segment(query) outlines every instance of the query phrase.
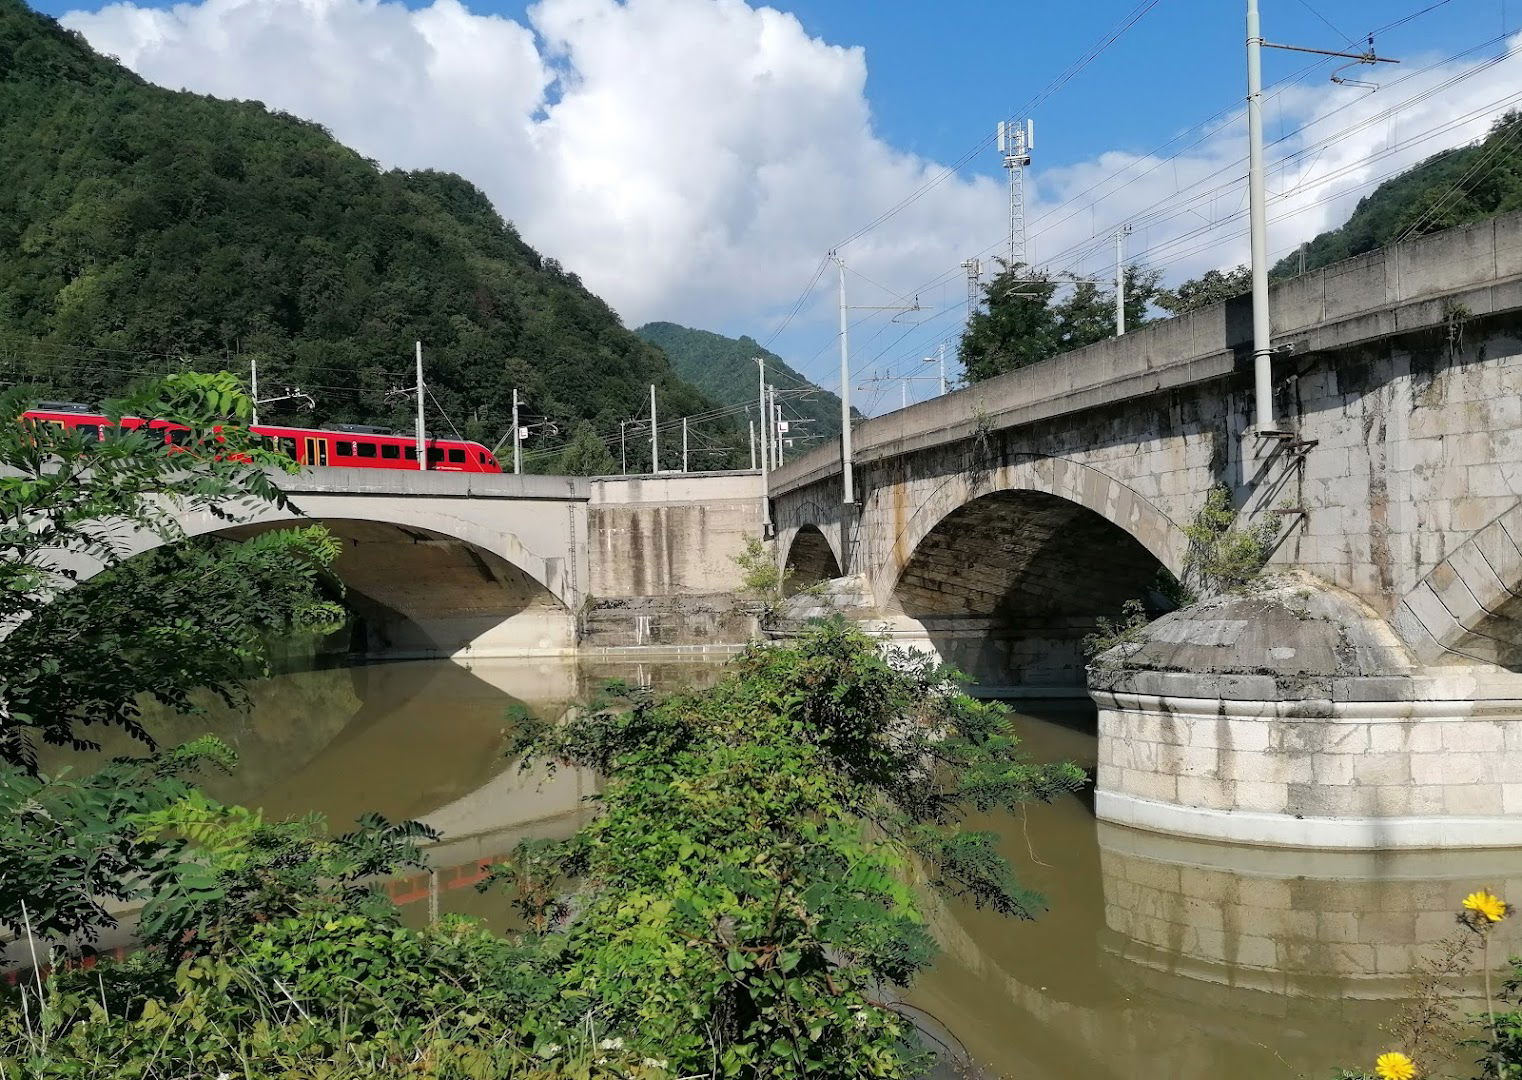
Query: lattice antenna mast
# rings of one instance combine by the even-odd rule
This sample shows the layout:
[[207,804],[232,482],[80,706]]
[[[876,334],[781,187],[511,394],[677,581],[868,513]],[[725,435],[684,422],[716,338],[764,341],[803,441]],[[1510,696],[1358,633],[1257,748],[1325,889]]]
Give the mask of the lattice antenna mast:
[[998,147],[1004,167],[1009,172],[1009,236],[1008,259],[1011,270],[1018,264],[1029,262],[1026,239],[1024,207],[1024,169],[1030,165],[1033,145],[1033,120],[1000,121],[997,128]]
[[967,313],[966,317],[969,322],[973,314],[978,308],[980,302],[981,282],[981,260],[977,258],[971,258],[961,263],[967,278]]

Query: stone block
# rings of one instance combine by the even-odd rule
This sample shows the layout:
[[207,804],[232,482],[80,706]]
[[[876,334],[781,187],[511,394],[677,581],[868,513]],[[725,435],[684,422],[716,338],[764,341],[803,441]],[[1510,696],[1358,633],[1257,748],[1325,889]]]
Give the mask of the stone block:
[[1235,784],[1236,809],[1256,812],[1285,813],[1289,802],[1289,785],[1284,783],[1238,780]]
[[1456,785],[1448,787],[1445,793],[1444,808],[1446,813],[1456,816],[1489,816],[1504,813],[1503,791],[1501,783]]
[[1411,760],[1412,779],[1414,783],[1424,785],[1428,784],[1445,786],[1478,784],[1495,781],[1493,763],[1486,755],[1474,753],[1442,753],[1427,755],[1414,755]]
[[1500,752],[1505,748],[1505,735],[1502,721],[1483,720],[1448,721],[1438,725],[1441,732],[1443,750],[1451,752],[1480,753]]
[[1114,790],[1141,798],[1171,802],[1177,799],[1176,779],[1173,775],[1130,769],[1119,770],[1118,781]]
[[1441,785],[1414,785],[1406,788],[1409,801],[1408,813],[1413,816],[1436,816],[1445,812],[1445,798],[1446,788]]
[[1411,755],[1404,752],[1369,753],[1351,758],[1352,764],[1352,781],[1362,785],[1392,785],[1409,783],[1411,779]]
[[1180,804],[1219,810],[1229,810],[1238,805],[1234,781],[1204,776],[1180,776],[1177,780],[1177,798]]
[[1502,784],[1502,812],[1509,815],[1522,815],[1522,782]]
[[1455,499],[1453,509],[1453,528],[1465,532],[1472,532],[1485,526],[1515,503],[1515,497],[1471,497]]

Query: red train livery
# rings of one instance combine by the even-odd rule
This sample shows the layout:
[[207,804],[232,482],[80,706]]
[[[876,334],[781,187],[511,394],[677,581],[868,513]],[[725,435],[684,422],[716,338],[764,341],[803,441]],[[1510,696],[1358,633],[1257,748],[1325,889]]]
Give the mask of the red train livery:
[[[416,439],[384,428],[348,424],[329,430],[253,424],[248,430],[269,440],[272,448],[283,452],[303,465],[409,470],[418,471]],[[489,449],[472,441],[429,438],[425,442],[427,470],[478,473],[501,473],[502,469]],[[49,423],[99,437],[109,422],[105,416],[81,404],[44,401],[23,416],[35,423]],[[123,417],[123,428],[161,430],[166,443],[182,442],[188,429],[168,421]]]

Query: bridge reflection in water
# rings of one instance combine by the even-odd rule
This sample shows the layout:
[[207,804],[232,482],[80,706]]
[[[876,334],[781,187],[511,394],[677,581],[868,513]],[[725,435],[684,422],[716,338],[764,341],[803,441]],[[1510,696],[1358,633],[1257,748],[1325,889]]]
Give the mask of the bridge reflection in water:
[[[1506,851],[1366,853],[1285,851],[1185,841],[1096,822],[1087,797],[1069,796],[1018,819],[989,817],[974,823],[1000,833],[1002,849],[1050,906],[1033,922],[1015,922],[962,903],[929,904],[932,928],[945,947],[940,961],[908,997],[989,1073],[1039,1080],[1075,1077],[1292,1077],[1327,1075],[1334,1064],[1369,1065],[1409,988],[1411,970],[1425,947],[1457,929],[1454,918],[1463,895],[1482,886],[1522,899],[1522,854]],[[365,809],[434,822],[446,835],[430,857],[436,871],[394,881],[389,891],[417,922],[433,911],[460,911],[506,926],[509,906],[500,894],[479,895],[471,886],[524,836],[568,836],[584,818],[595,779],[574,770],[524,774],[504,755],[515,712],[557,717],[613,677],[666,687],[715,679],[714,665],[493,660],[467,667],[443,661],[411,662],[281,676],[256,686],[253,709],[154,724],[168,738],[221,729],[241,749],[245,764],[217,792],[279,814],[321,810],[339,827]],[[1019,726],[1032,756],[1095,764],[1094,716],[1086,703],[1024,704]],[[1522,947],[1514,921],[1502,925],[1493,956]],[[1477,1009],[1479,977],[1473,972],[1454,989]]]

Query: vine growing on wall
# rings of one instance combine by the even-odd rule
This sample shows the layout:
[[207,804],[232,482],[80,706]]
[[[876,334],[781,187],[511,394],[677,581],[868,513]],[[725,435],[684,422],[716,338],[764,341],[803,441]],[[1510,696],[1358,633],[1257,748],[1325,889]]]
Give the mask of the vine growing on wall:
[[1190,542],[1186,563],[1186,581],[1194,583],[1202,594],[1211,595],[1242,589],[1254,580],[1266,565],[1277,543],[1280,529],[1277,519],[1269,517],[1257,524],[1235,527],[1236,513],[1231,504],[1229,491],[1224,484],[1217,484],[1209,490],[1204,504],[1184,531]]

